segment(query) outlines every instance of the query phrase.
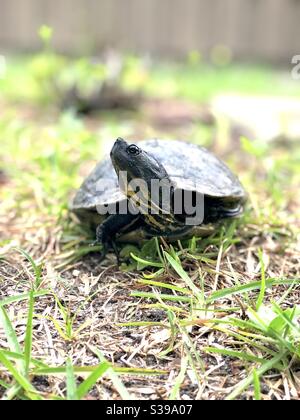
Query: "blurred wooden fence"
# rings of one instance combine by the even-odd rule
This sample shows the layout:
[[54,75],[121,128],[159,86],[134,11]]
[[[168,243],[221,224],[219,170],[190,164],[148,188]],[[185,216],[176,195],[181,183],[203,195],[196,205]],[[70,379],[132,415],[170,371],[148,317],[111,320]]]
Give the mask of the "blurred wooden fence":
[[54,45],[63,51],[74,53],[98,51],[107,46],[115,47],[119,49],[154,53],[169,56],[180,56],[195,48],[206,55],[214,45],[223,44],[229,46],[235,57],[245,59],[261,59],[289,63],[292,55],[300,53],[300,0],[0,0],[0,50],[10,49],[27,50],[35,49],[40,45],[37,35],[37,28],[44,23],[53,26],[55,33]]

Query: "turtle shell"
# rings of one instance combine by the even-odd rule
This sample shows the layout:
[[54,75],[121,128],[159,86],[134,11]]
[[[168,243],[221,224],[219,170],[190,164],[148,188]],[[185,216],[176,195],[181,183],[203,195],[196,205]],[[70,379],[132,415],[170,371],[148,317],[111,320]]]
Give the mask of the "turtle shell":
[[[225,164],[205,148],[200,146],[182,141],[174,140],[162,140],[155,139],[137,142],[140,147],[160,161],[165,168],[176,188],[184,190],[191,190],[203,194],[208,197],[217,198],[224,201],[230,200],[239,202],[244,200],[246,194],[241,184],[238,179]],[[117,176],[113,167],[109,156],[102,160],[85,180],[75,196],[71,206],[72,210],[81,212],[85,210],[95,211],[97,206],[119,202],[127,198],[119,189]],[[103,181],[107,186],[106,190],[102,188],[100,192],[98,190],[99,182]]]

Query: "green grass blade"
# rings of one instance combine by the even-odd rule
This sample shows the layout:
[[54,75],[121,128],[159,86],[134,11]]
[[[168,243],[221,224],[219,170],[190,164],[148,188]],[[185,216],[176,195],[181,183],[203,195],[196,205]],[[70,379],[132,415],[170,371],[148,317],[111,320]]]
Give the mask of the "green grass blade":
[[265,269],[264,265],[263,256],[261,249],[259,249],[259,259],[261,267],[261,285],[259,295],[257,299],[256,306],[256,310],[258,311],[263,302],[265,294],[266,288]]
[[[131,367],[125,368],[114,366],[112,366],[116,373],[120,374],[133,375],[164,375],[169,373],[165,370],[153,369],[141,368],[137,368]],[[32,371],[32,374],[36,376],[53,375],[65,375],[66,370],[64,366],[62,367],[40,367]],[[73,366],[74,373],[80,375],[93,373],[99,366],[84,366],[82,367],[78,366]]]
[[96,384],[100,377],[102,377],[107,371],[109,369],[111,365],[107,362],[102,362],[97,367],[88,377],[85,381],[81,383],[81,384],[77,389],[77,393],[78,399],[83,399],[88,393],[92,387]]
[[154,267],[163,268],[163,264],[158,262],[149,261],[141,258],[137,256],[132,253],[130,254],[133,259],[144,266],[150,266]]
[[68,359],[66,365],[66,380],[67,396],[67,400],[71,400],[70,401],[80,399],[78,398],[76,382],[74,371],[72,363],[70,359]]
[[167,300],[181,302],[186,302],[190,303],[192,299],[193,298],[191,298],[184,296],[179,296],[163,294],[156,295],[158,294],[153,293],[141,292],[132,292],[131,291],[130,296],[135,297],[140,297],[154,299],[158,300],[158,296],[162,300]]
[[[13,352],[6,350],[2,350],[3,354],[9,359],[18,360],[23,360],[24,362],[24,355],[19,353]],[[47,366],[47,365],[35,359],[31,359],[31,363],[35,366],[41,368],[46,368]]]
[[[225,298],[237,294],[243,294],[251,291],[261,289],[261,281],[256,281],[258,282],[253,282],[224,289],[216,291],[210,295],[207,299],[207,303],[210,304],[219,299]],[[280,280],[271,278],[273,279],[266,279],[265,284],[266,288],[270,288],[274,286],[281,285],[285,285],[298,284],[300,283],[300,279],[284,279]]]
[[22,352],[16,333],[10,320],[5,309],[2,307],[0,307],[0,321],[3,327],[4,331],[5,332],[9,347],[12,352],[21,353],[23,353]]
[[25,257],[31,265],[34,271],[35,280],[35,284],[36,288],[38,288],[41,282],[41,267],[35,263],[35,262],[31,256],[24,250],[21,248],[14,248]]
[[180,277],[184,280],[187,285],[198,299],[202,300],[201,297],[202,297],[199,290],[188,275],[184,270],[181,264],[176,261],[171,255],[166,252],[164,252],[164,254],[166,258],[172,267]]
[[[205,366],[204,362],[201,357],[200,353],[196,348],[196,346],[189,333],[187,329],[183,326],[179,325],[179,331],[181,332],[183,339],[184,344],[189,358],[189,362],[191,367],[194,372],[196,378],[197,376],[198,380],[200,380],[199,373],[198,374],[199,369],[199,367],[203,374],[204,374],[205,370]],[[196,361],[197,363],[198,366],[196,366]]]
[[[239,330],[239,333],[236,332],[230,329],[224,328],[217,325],[214,329],[221,332],[226,334],[227,336],[231,337],[231,336],[244,343],[261,351],[266,353],[267,355],[274,356],[278,353],[270,349],[270,345],[276,345],[275,340],[269,337],[262,335],[250,333],[246,331]],[[248,323],[244,324],[242,321],[241,326],[244,330],[251,328],[253,331],[253,327],[252,325],[248,328]],[[233,323],[228,325],[232,325],[236,327],[241,323],[231,322]],[[221,322],[226,325],[226,321]],[[265,345],[261,344],[261,342],[267,344]]]
[[17,383],[15,383],[15,384],[11,386],[7,386],[6,389],[7,389],[5,393],[2,398],[2,400],[8,400],[8,401],[12,400],[17,396],[19,397],[17,398],[23,400],[27,399],[19,392],[22,390],[21,386]]
[[257,400],[261,400],[261,395],[260,382],[259,377],[255,368],[253,371],[253,376],[254,394],[254,399]]
[[181,363],[181,368],[179,373],[175,381],[175,383],[170,394],[169,399],[170,400],[175,400],[179,399],[179,396],[180,388],[185,378],[186,371],[188,366],[188,357],[186,356],[182,358]]
[[[21,347],[19,343],[17,335],[5,309],[5,308],[0,306],[0,324],[2,324],[7,340],[9,348],[12,352],[18,353],[21,354],[22,352]],[[25,370],[25,361],[26,360],[22,359],[21,360],[16,362],[16,366],[24,372]]]
[[11,385],[8,385],[7,383],[0,379],[0,386],[5,389],[9,389]]
[[156,278],[160,276],[164,273],[164,268],[162,268],[158,270],[151,273],[143,273],[143,277],[150,280],[151,279]]
[[[249,376],[240,382],[236,387],[226,398],[226,400],[233,400],[252,384],[253,380],[253,371]],[[287,352],[282,352],[278,354],[275,357],[270,360],[266,362],[259,368],[258,368],[256,372],[259,377],[261,376],[268,371],[276,366],[278,362],[280,362],[282,358],[286,356]]]
[[191,294],[190,290],[176,286],[172,284],[154,281],[152,280],[143,280],[141,279],[137,282],[146,285],[159,287],[162,288],[173,290],[181,293],[189,295]]
[[164,350],[159,353],[158,357],[163,358],[169,353],[172,351],[173,351],[174,346],[177,335],[178,328],[176,324],[176,316],[172,309],[171,311],[168,308],[167,313],[168,318],[169,322],[169,326],[167,327],[171,328],[171,334],[168,347]]
[[115,325],[122,327],[153,327],[155,326],[165,328],[170,328],[170,326],[168,325],[163,324],[162,322],[142,321],[135,321],[131,322],[123,323],[118,323]]
[[[7,305],[17,302],[29,299],[30,297],[30,293],[25,293],[23,294],[6,298],[2,299],[0,302],[0,308]],[[41,290],[38,292],[34,292],[34,298],[40,297],[51,294],[51,291],[47,290]]]
[[[62,327],[59,322],[52,317],[50,316],[49,316],[45,319],[49,319],[53,324],[56,330],[61,337],[66,341],[71,341],[71,337],[67,334],[67,330],[66,333],[63,331]],[[65,322],[64,325],[66,331],[67,327],[66,323]]]
[[10,373],[13,377],[16,382],[22,387],[29,397],[33,400],[40,400],[41,398],[38,394],[37,392],[25,376],[20,373],[6,357],[2,351],[0,349],[0,361],[3,365]]
[[29,306],[27,322],[25,340],[24,350],[25,364],[25,373],[24,371],[25,376],[28,376],[31,359],[32,344],[33,322],[33,315],[34,303],[34,299],[33,290],[30,294],[29,302]]
[[264,359],[257,357],[245,352],[236,351],[223,348],[209,347],[205,347],[203,350],[209,353],[214,353],[221,354],[227,356],[236,358],[251,362],[256,362],[263,363]]
[[278,298],[276,302],[278,306],[280,305],[286,300],[288,296],[292,291],[297,279],[295,279],[288,289],[288,290],[284,291],[286,292],[284,293]]
[[[116,390],[119,394],[123,400],[134,400],[134,399],[127,390],[123,383],[116,372],[114,368],[113,368],[110,363],[110,366],[105,374],[109,377],[113,384]],[[90,347],[92,351],[96,354],[99,359],[100,362],[104,362],[109,363],[104,356],[101,351],[94,347]]]

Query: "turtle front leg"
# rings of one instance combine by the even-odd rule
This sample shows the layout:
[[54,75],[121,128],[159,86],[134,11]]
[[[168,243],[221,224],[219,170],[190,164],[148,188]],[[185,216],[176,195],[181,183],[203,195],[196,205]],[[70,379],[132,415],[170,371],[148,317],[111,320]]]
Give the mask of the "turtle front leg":
[[118,266],[120,262],[119,256],[119,252],[116,243],[116,235],[120,233],[124,233],[128,230],[134,229],[136,224],[139,222],[139,216],[129,214],[121,215],[118,214],[110,216],[101,224],[97,227],[96,232],[96,239],[95,244],[102,244],[103,248],[100,259],[100,262],[104,260],[110,248],[112,248],[117,258]]

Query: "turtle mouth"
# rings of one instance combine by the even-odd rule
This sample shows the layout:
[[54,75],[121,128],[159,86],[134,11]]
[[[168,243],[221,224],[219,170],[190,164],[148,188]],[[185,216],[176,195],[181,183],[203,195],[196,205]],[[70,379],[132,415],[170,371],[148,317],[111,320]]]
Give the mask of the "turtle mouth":
[[121,153],[123,154],[126,150],[128,146],[128,144],[124,139],[120,138],[118,138],[115,142],[110,153],[110,155],[112,159],[119,155]]
[[122,167],[126,167],[126,150],[128,146],[127,142],[123,139],[122,138],[118,138],[115,142],[112,148],[110,155],[112,163],[117,174],[121,169],[122,171]]

